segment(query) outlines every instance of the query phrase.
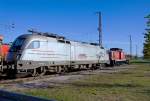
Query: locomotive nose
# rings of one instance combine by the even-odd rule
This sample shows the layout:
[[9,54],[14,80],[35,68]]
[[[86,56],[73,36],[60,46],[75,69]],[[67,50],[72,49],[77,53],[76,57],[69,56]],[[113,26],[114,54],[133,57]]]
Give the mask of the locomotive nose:
[[20,59],[22,51],[23,50],[19,50],[15,52],[11,51],[9,51],[6,59],[7,62],[10,63],[14,62]]
[[17,57],[16,59],[17,53],[15,52],[9,52],[7,56],[7,60],[6,58],[7,62],[12,62],[16,61]]
[[[20,54],[23,49],[24,44],[25,42],[25,38],[19,37],[13,42],[13,43],[9,50],[7,57],[7,62],[14,62],[18,60],[20,58]],[[19,55],[19,58],[18,57]]]

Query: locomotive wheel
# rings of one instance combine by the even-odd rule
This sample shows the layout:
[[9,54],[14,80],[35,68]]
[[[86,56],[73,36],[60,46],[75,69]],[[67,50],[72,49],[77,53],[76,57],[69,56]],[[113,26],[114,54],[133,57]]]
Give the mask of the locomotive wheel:
[[113,60],[112,59],[110,64],[112,68],[113,67],[115,66],[115,61]]
[[38,76],[38,74],[37,69],[34,69],[32,75],[34,77]]
[[99,69],[102,70],[103,68],[103,64],[99,64]]
[[46,67],[41,67],[40,77],[41,76],[42,76],[46,74]]
[[101,70],[105,68],[107,66],[105,65],[107,64],[103,63],[99,65],[99,69]]
[[35,68],[33,71],[32,75],[33,77],[42,76],[46,73],[46,71],[45,67],[38,67],[40,68]]
[[96,65],[95,64],[91,64],[93,65],[90,67],[90,70],[95,70],[96,69]]
[[7,69],[6,74],[9,79],[15,79],[16,77],[16,70],[9,68],[11,69]]
[[61,72],[61,68],[62,70],[61,66],[57,66],[56,69],[56,73],[60,74]]
[[64,74],[66,71],[68,74],[69,70],[69,67],[68,66],[64,66],[63,70]]
[[65,73],[67,70],[68,69],[64,66],[57,66],[56,69],[56,73],[61,74]]

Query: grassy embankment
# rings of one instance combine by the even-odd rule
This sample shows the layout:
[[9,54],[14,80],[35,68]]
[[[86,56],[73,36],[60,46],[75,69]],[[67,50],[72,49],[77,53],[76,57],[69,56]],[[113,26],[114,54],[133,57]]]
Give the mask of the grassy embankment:
[[84,80],[79,80],[72,83],[63,85],[62,87],[58,87],[43,89],[32,89],[23,91],[23,93],[36,96],[40,96],[41,97],[55,99],[59,101],[150,101],[150,65],[142,64],[140,64],[135,67],[137,68],[132,68],[126,71],[124,71],[117,73],[112,73],[106,74],[102,73],[97,75],[91,75],[87,76]]
[[150,63],[150,59],[145,60],[141,59],[134,59],[130,60],[130,63],[135,63],[133,64],[137,63],[136,64],[146,63]]

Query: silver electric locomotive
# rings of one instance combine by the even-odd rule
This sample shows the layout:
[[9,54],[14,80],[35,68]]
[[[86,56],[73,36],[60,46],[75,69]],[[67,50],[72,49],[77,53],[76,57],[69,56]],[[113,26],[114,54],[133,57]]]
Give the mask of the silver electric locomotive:
[[54,34],[41,33],[37,33],[35,34],[25,34],[18,37],[13,43],[10,49],[7,57],[7,61],[9,65],[9,68],[15,69],[17,73],[31,73],[33,76],[42,75],[47,71],[53,71],[58,73],[67,71],[71,69],[78,68],[94,68],[103,64],[109,64],[109,57],[106,50],[102,48],[96,44],[81,42],[79,42],[68,40],[61,36]]

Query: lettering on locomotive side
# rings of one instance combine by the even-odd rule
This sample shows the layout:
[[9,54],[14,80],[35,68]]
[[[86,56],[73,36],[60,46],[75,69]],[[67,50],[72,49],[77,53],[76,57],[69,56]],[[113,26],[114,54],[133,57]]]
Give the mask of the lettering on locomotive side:
[[78,57],[80,59],[86,59],[87,57],[87,55],[85,54],[79,54]]

